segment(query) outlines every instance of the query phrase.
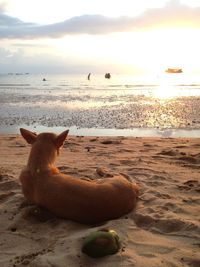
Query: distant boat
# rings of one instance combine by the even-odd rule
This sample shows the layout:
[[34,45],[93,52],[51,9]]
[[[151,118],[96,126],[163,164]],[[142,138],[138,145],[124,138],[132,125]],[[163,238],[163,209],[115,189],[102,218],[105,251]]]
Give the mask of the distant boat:
[[184,71],[180,68],[169,68],[164,71],[167,73],[181,73]]
[[105,76],[105,78],[110,79],[111,78],[111,74],[110,73],[106,73]]

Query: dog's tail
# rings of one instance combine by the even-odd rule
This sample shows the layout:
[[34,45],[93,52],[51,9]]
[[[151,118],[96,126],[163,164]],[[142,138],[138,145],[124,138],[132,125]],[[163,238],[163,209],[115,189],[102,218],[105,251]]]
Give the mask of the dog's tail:
[[139,187],[136,183],[132,183],[133,190],[135,191],[136,195],[137,199],[139,195]]
[[120,173],[123,177],[127,179],[132,185],[132,187],[136,194],[136,197],[140,196],[139,195],[139,186],[134,182],[132,180],[129,176],[129,175],[122,173]]

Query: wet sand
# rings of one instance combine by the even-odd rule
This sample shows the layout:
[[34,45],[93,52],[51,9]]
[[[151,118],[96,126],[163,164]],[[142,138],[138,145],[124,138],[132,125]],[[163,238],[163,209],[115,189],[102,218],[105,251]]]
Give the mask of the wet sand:
[[[111,174],[120,173],[140,185],[140,195],[136,209],[129,214],[121,218],[107,222],[100,226],[89,226],[58,218],[25,201],[18,178],[21,170],[26,163],[30,148],[19,135],[2,135],[0,137],[0,254],[0,266],[5,267],[16,266],[45,267],[52,266],[63,267],[67,266],[88,267],[98,266],[107,267],[126,266],[149,267],[200,266],[200,258],[199,254],[200,238],[200,138],[142,138],[120,137],[92,137],[70,136],[64,146],[57,161],[57,165],[61,172],[76,176],[96,179],[101,177],[102,171]],[[109,228],[115,230],[119,235],[122,245],[120,250],[117,254],[98,259],[92,259],[82,253],[81,248],[84,238],[91,232],[103,228]]]
[[[18,126],[24,124],[28,126],[40,125],[48,127],[64,127],[93,128],[116,129],[152,128],[157,129],[190,129],[188,130],[200,129],[200,96],[196,95],[192,96],[180,96],[165,98],[155,96],[156,89],[152,90],[149,88],[149,94],[147,94],[148,90],[141,92],[137,90],[121,90],[117,87],[116,91],[107,89],[103,90],[81,90],[81,88],[76,90],[59,90],[61,91],[38,89],[32,94],[32,90],[19,89],[13,90],[0,90],[0,127]],[[173,88],[173,91],[178,93],[177,88]],[[180,93],[185,91],[180,89]]]

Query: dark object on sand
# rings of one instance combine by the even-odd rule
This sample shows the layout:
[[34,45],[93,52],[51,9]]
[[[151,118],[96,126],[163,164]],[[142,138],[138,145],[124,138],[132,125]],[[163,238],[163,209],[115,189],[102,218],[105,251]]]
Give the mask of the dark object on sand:
[[82,252],[93,258],[97,258],[102,257],[109,255],[114,254],[118,252],[120,248],[120,244],[119,237],[115,231],[113,230],[104,229],[97,231],[93,232],[87,236],[82,247]]
[[43,81],[46,81],[45,77],[44,79],[43,77]]
[[106,73],[105,76],[105,78],[110,79],[111,78],[111,74],[110,73]]

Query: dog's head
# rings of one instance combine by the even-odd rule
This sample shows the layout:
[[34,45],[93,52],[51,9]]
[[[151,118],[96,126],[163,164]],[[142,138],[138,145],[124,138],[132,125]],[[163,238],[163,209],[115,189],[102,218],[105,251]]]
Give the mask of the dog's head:
[[69,132],[69,130],[67,130],[58,135],[57,135],[53,133],[41,133],[37,135],[37,134],[26,129],[20,128],[20,132],[22,136],[27,142],[29,144],[33,145],[37,143],[40,143],[40,145],[47,146],[47,145],[51,146],[53,145],[57,151],[58,152],[60,147],[64,145],[65,139],[66,139]]

